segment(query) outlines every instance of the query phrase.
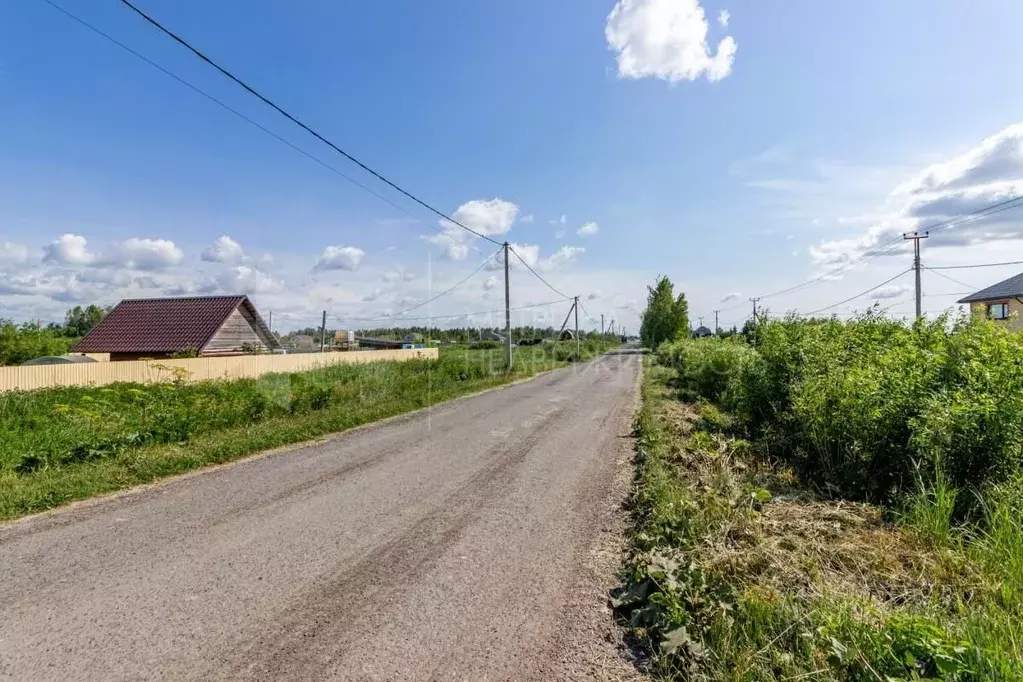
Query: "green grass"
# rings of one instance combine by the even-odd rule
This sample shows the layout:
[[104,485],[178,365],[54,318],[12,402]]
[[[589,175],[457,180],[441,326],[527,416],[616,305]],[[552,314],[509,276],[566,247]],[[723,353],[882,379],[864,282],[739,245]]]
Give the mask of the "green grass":
[[[301,442],[567,365],[576,348],[573,342],[555,346],[515,348],[514,371],[505,372],[503,350],[472,350],[461,347],[442,348],[438,361],[385,362],[360,365],[340,365],[305,373],[268,375],[257,379],[167,384],[119,384],[97,388],[66,388],[0,394],[0,519],[8,519],[205,466],[222,463],[266,449]],[[602,349],[597,341],[583,343],[583,360],[595,356]]]
[[646,657],[648,670],[658,679],[744,681],[783,679],[866,682],[931,679],[963,681],[1023,680],[1023,484],[1007,481],[988,490],[980,502],[985,518],[966,526],[954,522],[957,492],[945,482],[922,486],[899,513],[865,503],[822,498],[807,488],[794,469],[764,456],[761,447],[736,436],[743,423],[717,407],[679,402],[680,383],[677,370],[653,364],[644,375],[637,427],[638,443],[633,551],[612,605]]

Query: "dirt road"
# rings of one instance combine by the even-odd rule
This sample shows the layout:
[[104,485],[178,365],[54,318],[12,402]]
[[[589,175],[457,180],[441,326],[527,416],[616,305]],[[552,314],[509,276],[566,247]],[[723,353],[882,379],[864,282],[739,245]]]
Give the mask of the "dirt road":
[[16,679],[550,679],[616,677],[615,666],[600,648],[602,595],[613,561],[599,559],[621,499],[639,356],[618,354],[329,440],[0,527],[0,677]]

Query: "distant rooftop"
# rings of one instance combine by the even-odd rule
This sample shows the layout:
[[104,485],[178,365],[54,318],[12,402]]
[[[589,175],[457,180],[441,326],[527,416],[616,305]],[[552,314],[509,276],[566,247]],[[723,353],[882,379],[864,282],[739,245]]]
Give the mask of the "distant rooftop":
[[1022,273],[984,289],[959,300],[958,303],[964,303],[979,302],[1023,296],[1023,273]]

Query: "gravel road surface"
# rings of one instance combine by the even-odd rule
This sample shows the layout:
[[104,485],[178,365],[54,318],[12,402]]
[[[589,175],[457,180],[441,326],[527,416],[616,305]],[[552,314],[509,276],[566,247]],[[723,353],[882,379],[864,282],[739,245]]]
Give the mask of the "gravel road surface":
[[631,671],[616,655],[603,601],[617,561],[615,530],[621,523],[619,505],[628,485],[628,456],[639,356],[625,352],[308,445],[0,526],[0,678],[26,680],[79,679],[434,679],[489,680],[621,678]]

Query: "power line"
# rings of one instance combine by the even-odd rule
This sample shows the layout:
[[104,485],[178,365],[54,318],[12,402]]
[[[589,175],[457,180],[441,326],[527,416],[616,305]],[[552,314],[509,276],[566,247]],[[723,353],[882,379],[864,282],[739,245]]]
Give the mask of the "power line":
[[264,103],[362,169],[411,200],[450,223],[457,226],[478,237],[500,246],[500,242],[457,221],[387,178],[338,146],[312,128],[210,58],[198,49],[127,0],[120,1],[150,24],[187,49],[200,59],[211,66]]
[[509,249],[527,269],[550,289],[559,295],[566,299],[571,299],[572,297],[566,295],[557,289],[531,267],[516,250],[509,245]]
[[389,315],[376,318],[350,318],[353,319],[360,319],[364,321],[381,320],[391,319],[402,316],[408,313],[418,309],[452,292],[464,284],[481,271],[495,258],[500,251],[500,249],[484,261],[474,271],[451,287],[444,291],[405,310]]
[[888,284],[911,271],[911,269],[908,269],[901,272],[887,280],[876,285],[865,291],[831,305],[806,313],[806,316],[810,316],[836,307],[844,304],[868,294],[877,289]]
[[[798,290],[815,283],[838,275],[861,263],[881,256],[896,250],[902,242],[902,234],[863,253],[857,258],[834,269],[797,285],[771,293],[762,295],[758,298],[769,298]],[[1023,205],[1023,196],[1016,196],[981,209],[956,216],[947,220],[938,222],[926,227],[918,228],[917,232],[937,232],[1016,208]]]
[[926,269],[937,271],[938,270],[966,269],[1015,265],[1019,265],[1023,264],[1023,261],[1008,261],[1010,262],[989,263],[966,265],[926,267]]
[[971,289],[975,292],[978,289],[967,283],[961,281],[950,276],[944,274],[926,266],[923,266],[924,269],[933,271],[937,275],[946,279],[953,282]]
[[46,4],[152,67],[244,121],[354,185],[393,207],[414,218],[416,217],[406,208],[396,203],[326,162],[305,150],[205,91],[91,24],[50,0],[41,0]]
[[[433,320],[451,319],[501,313],[505,312],[504,308],[498,310],[478,311],[447,315],[439,315],[404,318],[394,321],[399,321],[403,322],[410,321]],[[365,318],[337,315],[334,317],[339,321],[355,321],[364,322],[371,321],[394,320],[396,316]],[[514,312],[558,304],[563,302],[563,300],[557,300],[521,306],[516,308],[511,308],[509,312]]]

